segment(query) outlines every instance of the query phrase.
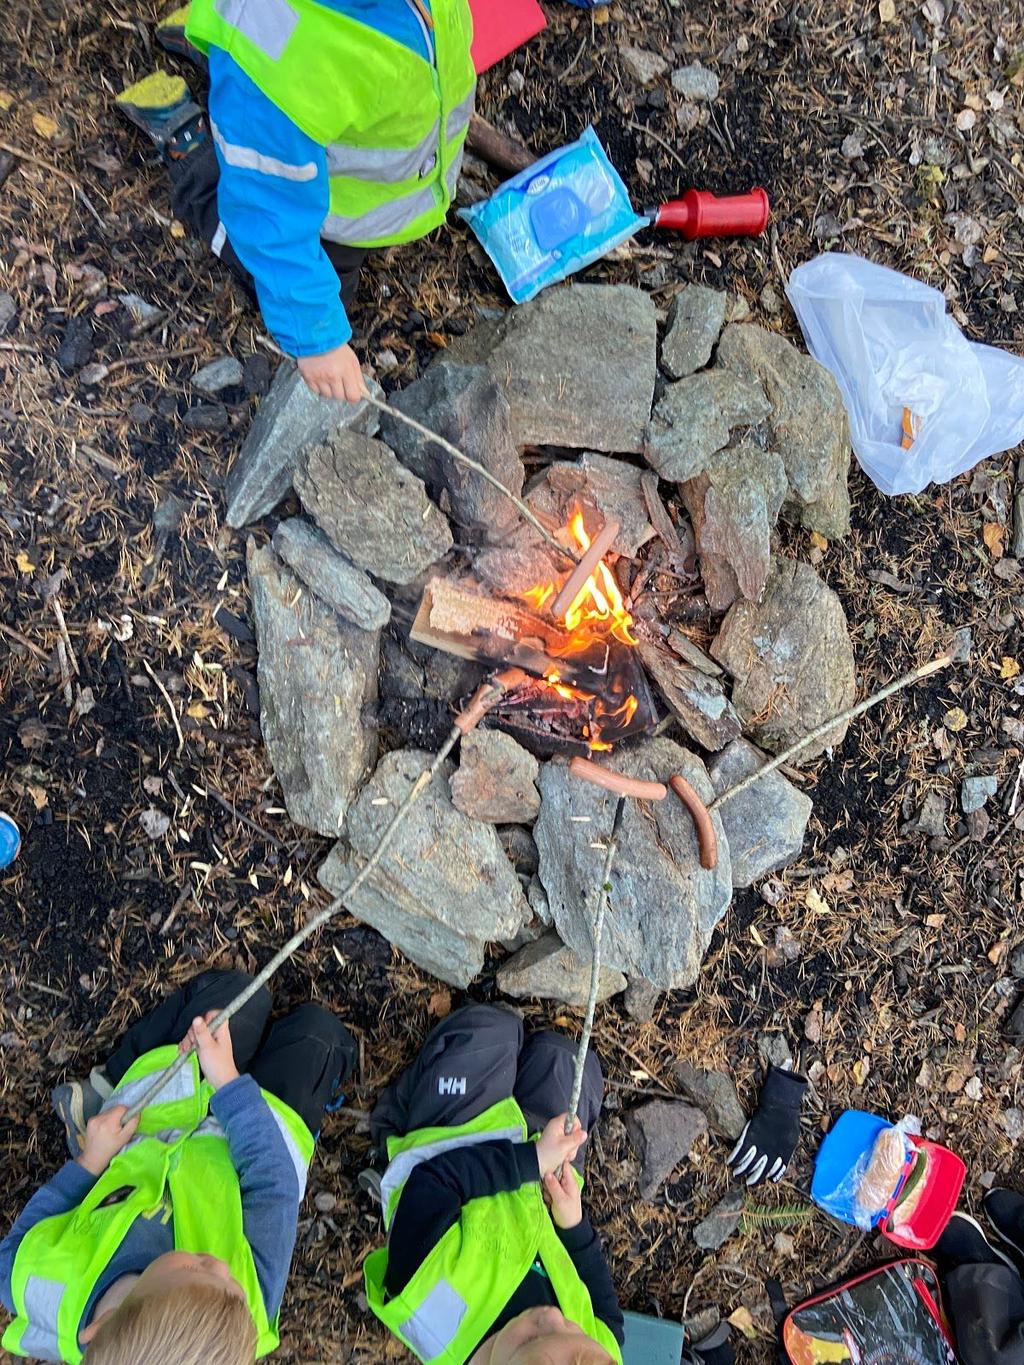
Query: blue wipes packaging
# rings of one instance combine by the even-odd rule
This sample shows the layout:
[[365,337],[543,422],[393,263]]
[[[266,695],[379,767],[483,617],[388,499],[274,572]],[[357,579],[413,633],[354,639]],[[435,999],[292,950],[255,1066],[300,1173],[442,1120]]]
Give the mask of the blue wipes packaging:
[[609,160],[595,132],[589,127],[577,141],[550,153],[502,185],[490,198],[461,211],[496,267],[513,302],[522,303],[603,256],[648,224],[646,219],[635,214],[623,182]]

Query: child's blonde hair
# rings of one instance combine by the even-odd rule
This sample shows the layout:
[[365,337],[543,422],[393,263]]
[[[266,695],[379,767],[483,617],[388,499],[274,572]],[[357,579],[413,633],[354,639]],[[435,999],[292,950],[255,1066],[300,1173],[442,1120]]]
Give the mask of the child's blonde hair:
[[127,1299],[101,1324],[85,1354],[88,1365],[251,1365],[255,1358],[256,1328],[245,1299],[209,1284],[181,1285],[163,1294],[149,1294]]

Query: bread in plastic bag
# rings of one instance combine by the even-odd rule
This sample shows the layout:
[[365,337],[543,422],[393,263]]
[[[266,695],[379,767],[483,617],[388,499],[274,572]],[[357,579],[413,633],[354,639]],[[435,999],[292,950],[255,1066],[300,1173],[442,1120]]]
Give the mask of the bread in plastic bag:
[[499,187],[489,198],[458,213],[469,224],[499,272],[511,298],[518,304],[529,300],[547,286],[561,280],[603,256],[648,223],[634,212],[626,189],[591,127],[575,142],[550,153]]
[[852,254],[827,253],[793,270],[786,291],[799,321],[810,353],[835,376],[848,411],[854,452],[868,476],[885,494],[916,493],[932,482],[947,482],[986,458],[1024,441],[1024,359],[1002,350],[968,341],[946,312],[943,294],[926,284]]

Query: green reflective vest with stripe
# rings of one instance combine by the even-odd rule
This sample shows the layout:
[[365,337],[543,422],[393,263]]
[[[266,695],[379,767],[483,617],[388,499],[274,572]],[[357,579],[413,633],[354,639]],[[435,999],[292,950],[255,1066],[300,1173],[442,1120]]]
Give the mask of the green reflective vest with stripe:
[[[388,1254],[386,1247],[371,1254],[363,1265],[367,1300],[372,1311],[421,1361],[436,1365],[462,1365],[489,1334],[493,1325],[535,1262],[544,1269],[562,1312],[622,1365],[621,1351],[611,1331],[594,1313],[590,1295],[554,1227],[537,1182],[464,1204],[458,1222],[437,1242],[400,1295],[389,1296],[385,1288]],[[461,1145],[499,1139],[527,1141],[527,1124],[518,1104],[510,1098],[495,1105],[474,1120],[459,1127],[424,1129],[388,1141],[389,1164],[380,1188],[386,1227],[390,1229],[405,1182],[419,1163]]]
[[[42,1220],[29,1230],[18,1247],[12,1271],[12,1293],[17,1315],[3,1336],[2,1346],[16,1354],[77,1363],[84,1358],[77,1336],[88,1300],[135,1219],[140,1216],[172,1217],[175,1249],[212,1255],[224,1260],[243,1290],[257,1329],[257,1356],[268,1355],[279,1343],[277,1319],[268,1318],[251,1251],[243,1233],[241,1192],[224,1131],[208,1111],[212,1088],[202,1077],[195,1056],[143,1111],[135,1138],[113,1160],[77,1208]],[[295,1165],[300,1191],[305,1189],[306,1172],[315,1142],[303,1120],[282,1101],[262,1091]],[[176,1046],[153,1049],[136,1060],[104,1106],[134,1103],[151,1084],[153,1076],[176,1060]]]
[[[205,53],[212,45],[225,51],[271,101],[313,140],[326,147],[330,184],[330,208],[320,234],[330,240],[361,248],[397,244],[421,237],[442,223],[455,194],[475,92],[475,72],[470,53],[472,21],[467,0],[432,0],[434,63],[365,23],[311,0],[192,0],[186,33],[190,41]],[[233,164],[259,169],[259,150],[229,145],[212,129],[222,155]]]

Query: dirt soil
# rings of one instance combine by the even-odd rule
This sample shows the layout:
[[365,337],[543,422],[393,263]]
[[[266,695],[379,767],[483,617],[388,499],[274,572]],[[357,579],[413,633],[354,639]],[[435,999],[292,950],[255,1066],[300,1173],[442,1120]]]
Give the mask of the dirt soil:
[[[289,823],[260,738],[244,566],[245,535],[223,525],[223,481],[275,362],[258,315],[219,265],[170,218],[164,174],[149,146],[113,112],[113,94],[152,67],[155,6],[145,0],[9,0],[0,19],[0,144],[0,268],[14,308],[0,314],[0,797],[26,831],[22,857],[0,880],[0,1175],[6,1224],[62,1158],[62,1135],[47,1102],[50,1086],[101,1059],[128,1022],[201,967],[255,966],[323,899],[314,875],[328,845]],[[877,1260],[882,1250],[812,1210],[806,1194],[817,1136],[845,1106],[913,1115],[967,1159],[970,1208],[991,1179],[1021,1181],[1021,1056],[1005,1025],[1024,983],[1020,777],[1024,760],[1024,598],[1009,525],[1017,452],[919,496],[885,499],[853,468],[854,531],[838,545],[787,532],[783,549],[814,560],[848,610],[862,695],[941,649],[957,626],[973,629],[973,658],[872,712],[838,749],[803,770],[816,807],[802,860],[758,891],[741,894],[717,931],[698,987],[663,998],[650,1024],[631,1022],[618,1001],[600,1008],[596,1034],[614,1112],[679,1089],[672,1070],[680,1059],[733,1072],[746,1104],[757,1095],[760,1039],[782,1035],[814,1083],[798,1158],[783,1186],[749,1195],[742,1229],[717,1253],[699,1253],[690,1231],[728,1188],[724,1144],[712,1140],[650,1203],[639,1200],[634,1160],[614,1114],[593,1152],[587,1195],[627,1307],[677,1317],[715,1309],[738,1317],[741,1362],[772,1358],[765,1279],[778,1278],[791,1302],[838,1272]],[[588,275],[643,285],[665,306],[681,283],[700,280],[741,294],[762,324],[797,335],[782,292],[790,268],[835,244],[934,282],[971,338],[1022,350],[1024,12],[1019,5],[759,0],[642,0],[589,12],[548,0],[549,30],[481,82],[481,110],[541,152],[595,124],[639,204],[699,186],[719,191],[768,188],[776,222],[763,240],[695,245],[648,234]],[[414,970],[373,933],[348,921],[282,971],[275,990],[281,1005],[313,995],[340,1011],[365,1044],[359,1083],[320,1140],[284,1308],[281,1360],[399,1359],[365,1309],[360,1265],[380,1238],[377,1216],[355,1183],[367,1153],[365,1114],[438,1017],[464,998]],[[360,348],[389,388],[404,382],[484,308],[504,305],[495,276],[459,223],[418,246],[377,256],[364,279]],[[699,59],[719,73],[722,91],[703,122],[684,134],[668,77],[641,88],[620,55],[625,44],[652,48],[675,66]],[[246,378],[210,419],[188,381],[200,364],[227,352],[247,361]],[[999,791],[968,829],[960,810],[960,780],[971,773],[996,775]],[[153,507],[171,492],[187,506],[154,572]],[[68,707],[58,654],[60,606],[79,671]],[[946,803],[942,834],[909,828],[928,794]],[[528,1021],[578,1029],[576,1012],[529,1007]],[[120,298],[129,292],[160,312],[138,324]],[[498,957],[470,995],[490,999]]]

